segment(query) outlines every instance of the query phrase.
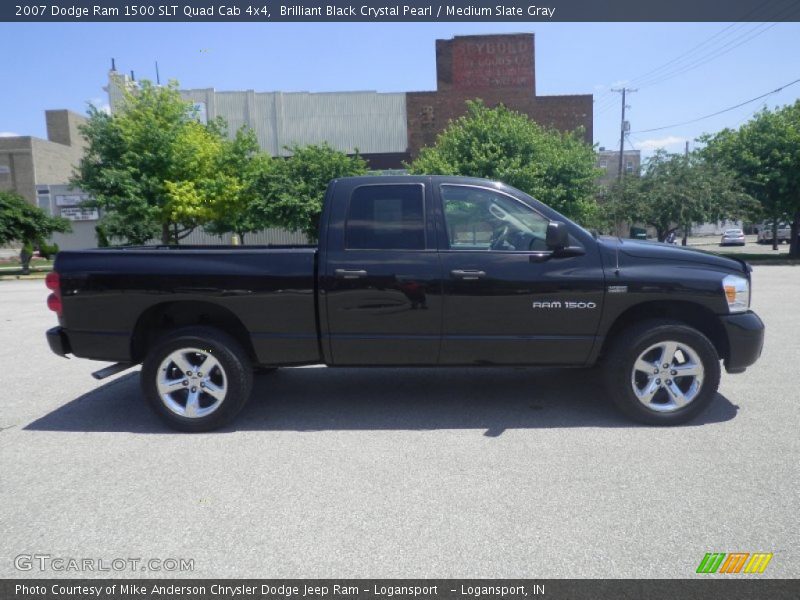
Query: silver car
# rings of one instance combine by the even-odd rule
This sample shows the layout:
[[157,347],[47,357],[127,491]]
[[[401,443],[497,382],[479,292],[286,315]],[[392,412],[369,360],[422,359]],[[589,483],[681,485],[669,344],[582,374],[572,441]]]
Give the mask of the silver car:
[[[759,244],[763,244],[772,243],[773,239],[773,226],[772,222],[764,222],[759,230],[757,240]],[[791,238],[791,233],[790,224],[785,222],[780,222],[777,229],[777,243],[789,243]]]
[[724,232],[722,236],[720,244],[721,246],[732,245],[737,245],[744,246],[746,242],[744,234],[742,229],[734,228],[736,229],[729,229]]

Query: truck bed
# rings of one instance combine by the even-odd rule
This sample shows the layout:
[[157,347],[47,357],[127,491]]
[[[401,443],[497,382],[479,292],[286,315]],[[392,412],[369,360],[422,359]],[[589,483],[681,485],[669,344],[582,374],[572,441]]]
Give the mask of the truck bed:
[[158,328],[160,318],[164,327],[181,325],[183,320],[203,319],[203,314],[230,319],[247,338],[256,362],[262,364],[281,363],[306,364],[320,360],[316,310],[316,274],[317,248],[312,246],[139,246],[59,252],[54,269],[61,275],[63,294],[63,315],[60,322],[68,333],[73,353],[79,357],[135,362],[141,359],[137,354],[138,328],[146,324],[151,329]]

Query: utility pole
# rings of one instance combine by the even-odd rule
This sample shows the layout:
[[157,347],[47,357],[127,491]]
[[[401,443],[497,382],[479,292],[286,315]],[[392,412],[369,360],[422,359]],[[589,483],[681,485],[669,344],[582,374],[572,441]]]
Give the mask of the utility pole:
[[610,91],[621,93],[622,101],[621,115],[620,138],[620,146],[618,179],[622,181],[623,173],[624,147],[625,135],[628,129],[627,123],[625,119],[626,107],[626,95],[628,92],[632,93],[638,91],[635,89],[623,88],[617,89],[613,89]]

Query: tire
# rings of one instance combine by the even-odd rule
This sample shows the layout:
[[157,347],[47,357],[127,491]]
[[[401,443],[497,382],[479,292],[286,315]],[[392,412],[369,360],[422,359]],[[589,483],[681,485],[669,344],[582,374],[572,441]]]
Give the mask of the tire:
[[[156,413],[173,429],[188,432],[200,432],[214,430],[231,421],[241,410],[249,398],[252,387],[252,366],[248,355],[237,341],[227,334],[214,328],[202,326],[192,326],[176,330],[163,337],[150,349],[143,363],[140,379],[143,395]],[[209,370],[203,371],[203,365],[210,365],[209,360],[213,361]],[[193,373],[187,377],[186,371]]]
[[720,379],[720,360],[715,348],[708,338],[697,330],[680,322],[663,319],[652,319],[637,324],[618,333],[608,353],[604,373],[606,388],[612,400],[623,413],[636,421],[652,425],[676,425],[690,421],[707,409],[716,396]]

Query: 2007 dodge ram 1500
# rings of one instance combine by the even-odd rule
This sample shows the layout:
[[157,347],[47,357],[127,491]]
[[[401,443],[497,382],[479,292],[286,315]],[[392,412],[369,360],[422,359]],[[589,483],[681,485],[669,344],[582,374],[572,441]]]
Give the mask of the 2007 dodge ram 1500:
[[100,377],[140,363],[143,395],[168,424],[180,430],[199,431],[217,428],[236,416],[250,395],[254,369],[322,363],[332,366],[445,366],[556,365],[584,367],[600,364],[611,398],[630,417],[650,424],[677,424],[695,417],[714,400],[720,379],[720,360],[731,374],[741,372],[760,357],[764,325],[750,309],[750,267],[744,262],[658,243],[596,237],[528,195],[503,184],[480,179],[438,176],[386,176],[337,179],[328,184],[316,247],[126,247],[60,252],[48,280],[48,306],[58,314],[60,325],[46,332],[54,353],[120,363],[95,374]]

